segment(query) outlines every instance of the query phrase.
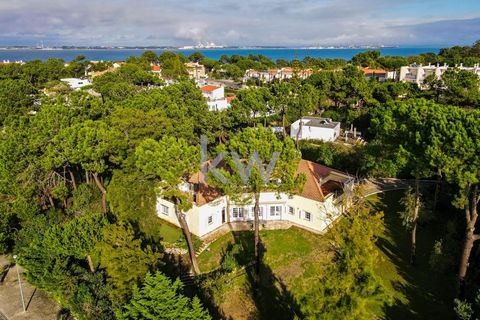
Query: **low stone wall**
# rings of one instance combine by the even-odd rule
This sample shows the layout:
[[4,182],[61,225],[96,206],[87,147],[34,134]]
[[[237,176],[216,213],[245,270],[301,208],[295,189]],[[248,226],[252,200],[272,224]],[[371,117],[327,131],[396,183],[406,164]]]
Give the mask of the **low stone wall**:
[[[253,221],[238,221],[224,224],[218,228],[200,238],[203,241],[207,243],[212,242],[218,238],[230,232],[235,231],[254,231],[254,225]],[[260,222],[260,230],[283,230],[291,228],[293,226],[312,232],[318,234],[322,234],[325,232],[320,232],[314,229],[309,228],[289,221],[281,220],[276,221],[266,221]]]

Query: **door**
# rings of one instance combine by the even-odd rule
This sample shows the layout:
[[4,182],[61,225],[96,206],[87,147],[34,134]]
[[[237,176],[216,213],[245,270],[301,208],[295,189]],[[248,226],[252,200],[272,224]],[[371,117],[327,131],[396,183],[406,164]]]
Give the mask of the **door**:
[[226,211],[224,207],[222,210],[221,216],[222,214],[222,223],[223,225],[226,221]]

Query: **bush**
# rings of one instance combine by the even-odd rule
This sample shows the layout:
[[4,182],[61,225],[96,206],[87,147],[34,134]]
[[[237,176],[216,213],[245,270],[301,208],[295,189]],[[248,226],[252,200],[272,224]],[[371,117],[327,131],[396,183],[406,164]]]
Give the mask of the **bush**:
[[239,266],[236,256],[240,253],[241,249],[241,246],[237,244],[233,244],[235,245],[229,245],[226,252],[224,253],[221,264],[222,269],[226,271],[227,272],[231,272],[237,269]]

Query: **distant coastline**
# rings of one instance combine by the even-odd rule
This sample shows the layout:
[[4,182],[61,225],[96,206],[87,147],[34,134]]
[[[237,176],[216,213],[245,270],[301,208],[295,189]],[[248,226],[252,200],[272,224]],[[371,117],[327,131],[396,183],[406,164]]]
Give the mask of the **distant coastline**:
[[306,47],[289,48],[281,47],[239,47],[217,48],[191,49],[181,49],[174,47],[164,47],[160,48],[154,47],[104,48],[106,47],[98,48],[92,47],[79,49],[75,47],[61,48],[48,48],[11,47],[7,48],[0,48],[0,62],[7,61],[13,62],[18,61],[23,61],[40,60],[45,61],[50,58],[61,59],[65,61],[70,61],[79,55],[84,55],[88,60],[97,61],[123,61],[132,56],[138,56],[147,50],[151,50],[158,54],[167,51],[172,51],[181,53],[186,56],[196,52],[200,52],[207,58],[218,60],[224,55],[230,56],[235,55],[247,56],[251,54],[256,55],[263,55],[273,60],[282,59],[289,61],[297,59],[302,60],[306,57],[310,57],[328,59],[342,59],[349,60],[356,54],[369,50],[378,50],[384,56],[409,56],[432,52],[437,54],[441,48],[423,47],[425,48],[387,47],[373,47],[351,48],[336,47],[332,48]]
[[26,46],[6,46],[0,47],[0,50],[37,50],[41,51],[58,50],[216,50],[223,49],[227,50],[236,49],[240,49],[244,50],[251,49],[293,49],[291,50],[300,49],[305,50],[338,49],[371,49],[394,48],[399,48],[399,46],[371,45],[338,45],[336,46],[330,45],[324,46],[211,46],[213,47],[205,46],[183,46],[179,47],[171,46],[114,46],[110,47],[102,46],[60,46],[48,47]]

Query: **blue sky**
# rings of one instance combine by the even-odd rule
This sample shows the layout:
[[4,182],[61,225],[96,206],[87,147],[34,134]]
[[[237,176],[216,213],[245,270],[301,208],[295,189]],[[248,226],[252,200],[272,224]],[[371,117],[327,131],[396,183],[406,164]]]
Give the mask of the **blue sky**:
[[411,46],[442,46],[471,44],[480,37],[480,0],[275,0],[175,0],[82,0],[0,0],[0,45],[36,45],[42,41],[48,45],[189,45],[201,42],[212,42],[225,45],[285,45],[289,46],[308,45],[376,44]]

